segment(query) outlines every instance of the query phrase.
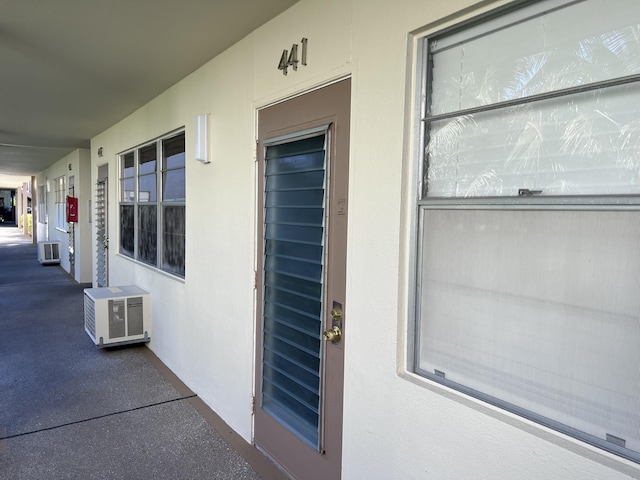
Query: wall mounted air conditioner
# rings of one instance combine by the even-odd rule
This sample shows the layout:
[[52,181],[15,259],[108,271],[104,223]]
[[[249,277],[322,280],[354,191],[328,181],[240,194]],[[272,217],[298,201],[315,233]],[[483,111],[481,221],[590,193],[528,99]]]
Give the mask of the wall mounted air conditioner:
[[145,342],[150,341],[151,323],[151,311],[150,294],[137,286],[120,286],[118,287],[88,288],[84,290],[84,310],[85,330],[95,344],[100,347]]
[[60,264],[60,242],[54,241],[42,241],[38,243],[38,261],[42,264]]

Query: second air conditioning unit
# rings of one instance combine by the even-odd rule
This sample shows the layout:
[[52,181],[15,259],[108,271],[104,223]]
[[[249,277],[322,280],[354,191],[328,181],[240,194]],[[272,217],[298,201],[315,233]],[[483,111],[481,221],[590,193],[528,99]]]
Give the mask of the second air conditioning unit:
[[85,330],[95,344],[100,347],[150,341],[151,324],[150,326],[151,313],[150,294],[139,287],[130,285],[115,287],[91,288],[84,290],[84,310]]
[[38,261],[42,264],[60,264],[60,242],[54,241],[42,241],[38,243]]

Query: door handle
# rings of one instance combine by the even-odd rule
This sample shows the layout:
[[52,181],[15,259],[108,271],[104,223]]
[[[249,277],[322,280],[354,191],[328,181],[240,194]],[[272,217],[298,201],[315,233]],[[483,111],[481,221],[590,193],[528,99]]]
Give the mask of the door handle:
[[341,341],[342,335],[342,306],[340,303],[333,301],[333,307],[329,314],[332,320],[331,325],[331,329],[325,330],[322,334],[322,336],[325,341],[329,341],[336,345]]
[[338,326],[334,326],[331,330],[325,330],[322,335],[324,340],[326,341],[330,341],[333,343],[338,343],[341,339],[342,332]]

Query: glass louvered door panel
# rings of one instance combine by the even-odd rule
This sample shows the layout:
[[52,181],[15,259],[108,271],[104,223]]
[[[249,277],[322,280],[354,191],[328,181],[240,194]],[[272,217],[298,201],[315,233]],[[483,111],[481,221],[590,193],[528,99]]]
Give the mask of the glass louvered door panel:
[[254,443],[294,478],[309,480],[340,480],[342,463],[342,442],[345,332],[346,267],[350,84],[348,79],[258,110],[257,182],[259,231],[257,241],[256,340],[256,391],[254,425]]
[[323,255],[325,156],[325,134],[269,147],[266,152],[264,263],[264,315],[262,408],[314,448],[319,448],[321,352],[321,341],[323,282]]
[[96,261],[97,265],[96,274],[97,287],[103,287],[107,286],[108,269],[107,268],[107,248],[108,244],[106,216],[107,198],[107,179],[99,179],[96,185],[96,207],[95,211],[96,233]]

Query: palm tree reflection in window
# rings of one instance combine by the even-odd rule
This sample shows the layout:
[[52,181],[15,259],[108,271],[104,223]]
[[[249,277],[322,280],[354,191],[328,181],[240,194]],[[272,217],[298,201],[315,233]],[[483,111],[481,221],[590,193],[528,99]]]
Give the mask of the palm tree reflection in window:
[[[640,122],[637,118],[636,105],[640,105],[640,83],[629,83],[590,91],[434,121],[429,124],[426,152],[428,167],[425,171],[425,196],[466,197],[516,195],[520,188],[537,189],[551,195],[640,193]],[[464,45],[460,50],[461,70],[445,78],[435,78],[433,85],[432,114],[483,106],[640,73],[640,25],[581,39],[570,49],[565,46],[507,61],[464,72]],[[434,72],[439,66],[437,54],[434,60]]]

